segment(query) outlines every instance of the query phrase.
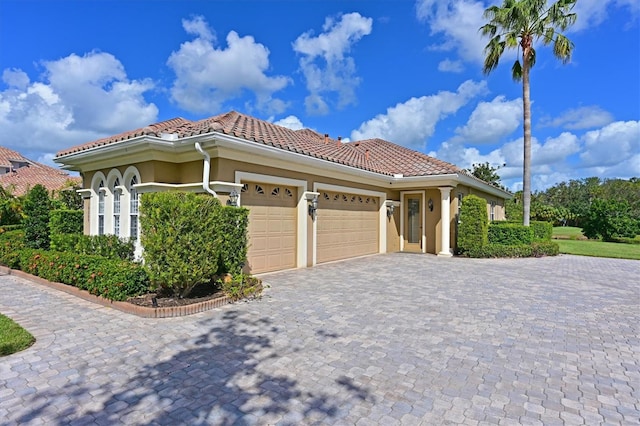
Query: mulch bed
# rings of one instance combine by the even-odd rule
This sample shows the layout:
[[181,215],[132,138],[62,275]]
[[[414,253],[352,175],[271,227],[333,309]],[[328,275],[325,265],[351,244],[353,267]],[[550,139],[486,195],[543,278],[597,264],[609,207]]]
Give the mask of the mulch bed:
[[[173,296],[169,296],[156,293],[150,293],[135,297],[130,298],[126,301],[139,306],[152,307],[162,307],[183,306],[205,301],[225,296],[225,294],[218,286],[207,283],[196,285],[187,298],[177,298]],[[156,300],[156,304],[154,306],[154,299]]]

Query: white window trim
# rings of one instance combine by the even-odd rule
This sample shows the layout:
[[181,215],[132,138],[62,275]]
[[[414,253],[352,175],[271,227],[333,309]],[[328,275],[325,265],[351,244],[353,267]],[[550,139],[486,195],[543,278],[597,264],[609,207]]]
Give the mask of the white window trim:
[[[320,192],[321,190],[335,192],[342,192],[350,194],[367,196],[372,197],[377,197],[379,200],[378,204],[379,226],[379,242],[378,253],[386,253],[387,239],[386,192],[368,190],[357,188],[318,182],[314,182],[313,188],[313,192]],[[313,222],[312,239],[312,264],[314,267],[317,263],[317,219]]]

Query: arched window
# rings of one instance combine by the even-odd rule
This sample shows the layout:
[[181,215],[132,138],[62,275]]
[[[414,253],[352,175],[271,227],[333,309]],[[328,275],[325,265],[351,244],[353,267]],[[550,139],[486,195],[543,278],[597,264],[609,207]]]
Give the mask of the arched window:
[[114,234],[119,237],[120,235],[120,223],[121,201],[121,190],[117,187],[120,186],[120,182],[118,178],[116,178],[113,184],[112,192],[113,196],[113,218]]
[[105,215],[104,217],[105,209],[105,199],[104,182],[101,180],[98,186],[98,235],[104,235],[104,231]]
[[130,203],[129,210],[130,221],[129,224],[129,234],[131,239],[137,239],[138,233],[138,216],[139,196],[136,189],[135,190],[134,185],[138,184],[138,180],[136,176],[133,176],[130,181],[129,184]]

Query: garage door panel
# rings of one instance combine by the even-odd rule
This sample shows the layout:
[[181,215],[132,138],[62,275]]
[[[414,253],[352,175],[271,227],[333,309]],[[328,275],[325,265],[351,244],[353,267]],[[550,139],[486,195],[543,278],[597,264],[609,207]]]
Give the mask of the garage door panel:
[[244,185],[241,199],[243,206],[249,208],[249,218],[248,233],[249,245],[247,255],[250,273],[259,273],[292,268],[296,267],[297,216],[296,212],[297,194],[296,188],[277,185],[270,185],[258,183],[248,183]]
[[379,251],[379,218],[377,198],[351,194],[322,192],[319,201],[317,223],[317,262],[319,263],[376,253]]

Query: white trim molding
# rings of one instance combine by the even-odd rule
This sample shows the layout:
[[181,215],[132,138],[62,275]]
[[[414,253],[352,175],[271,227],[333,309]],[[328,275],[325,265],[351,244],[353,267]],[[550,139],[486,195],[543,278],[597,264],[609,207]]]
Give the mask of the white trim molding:
[[452,253],[450,242],[450,210],[451,206],[450,199],[450,195],[453,187],[439,187],[441,194],[441,250],[438,254],[438,256],[451,257]]

